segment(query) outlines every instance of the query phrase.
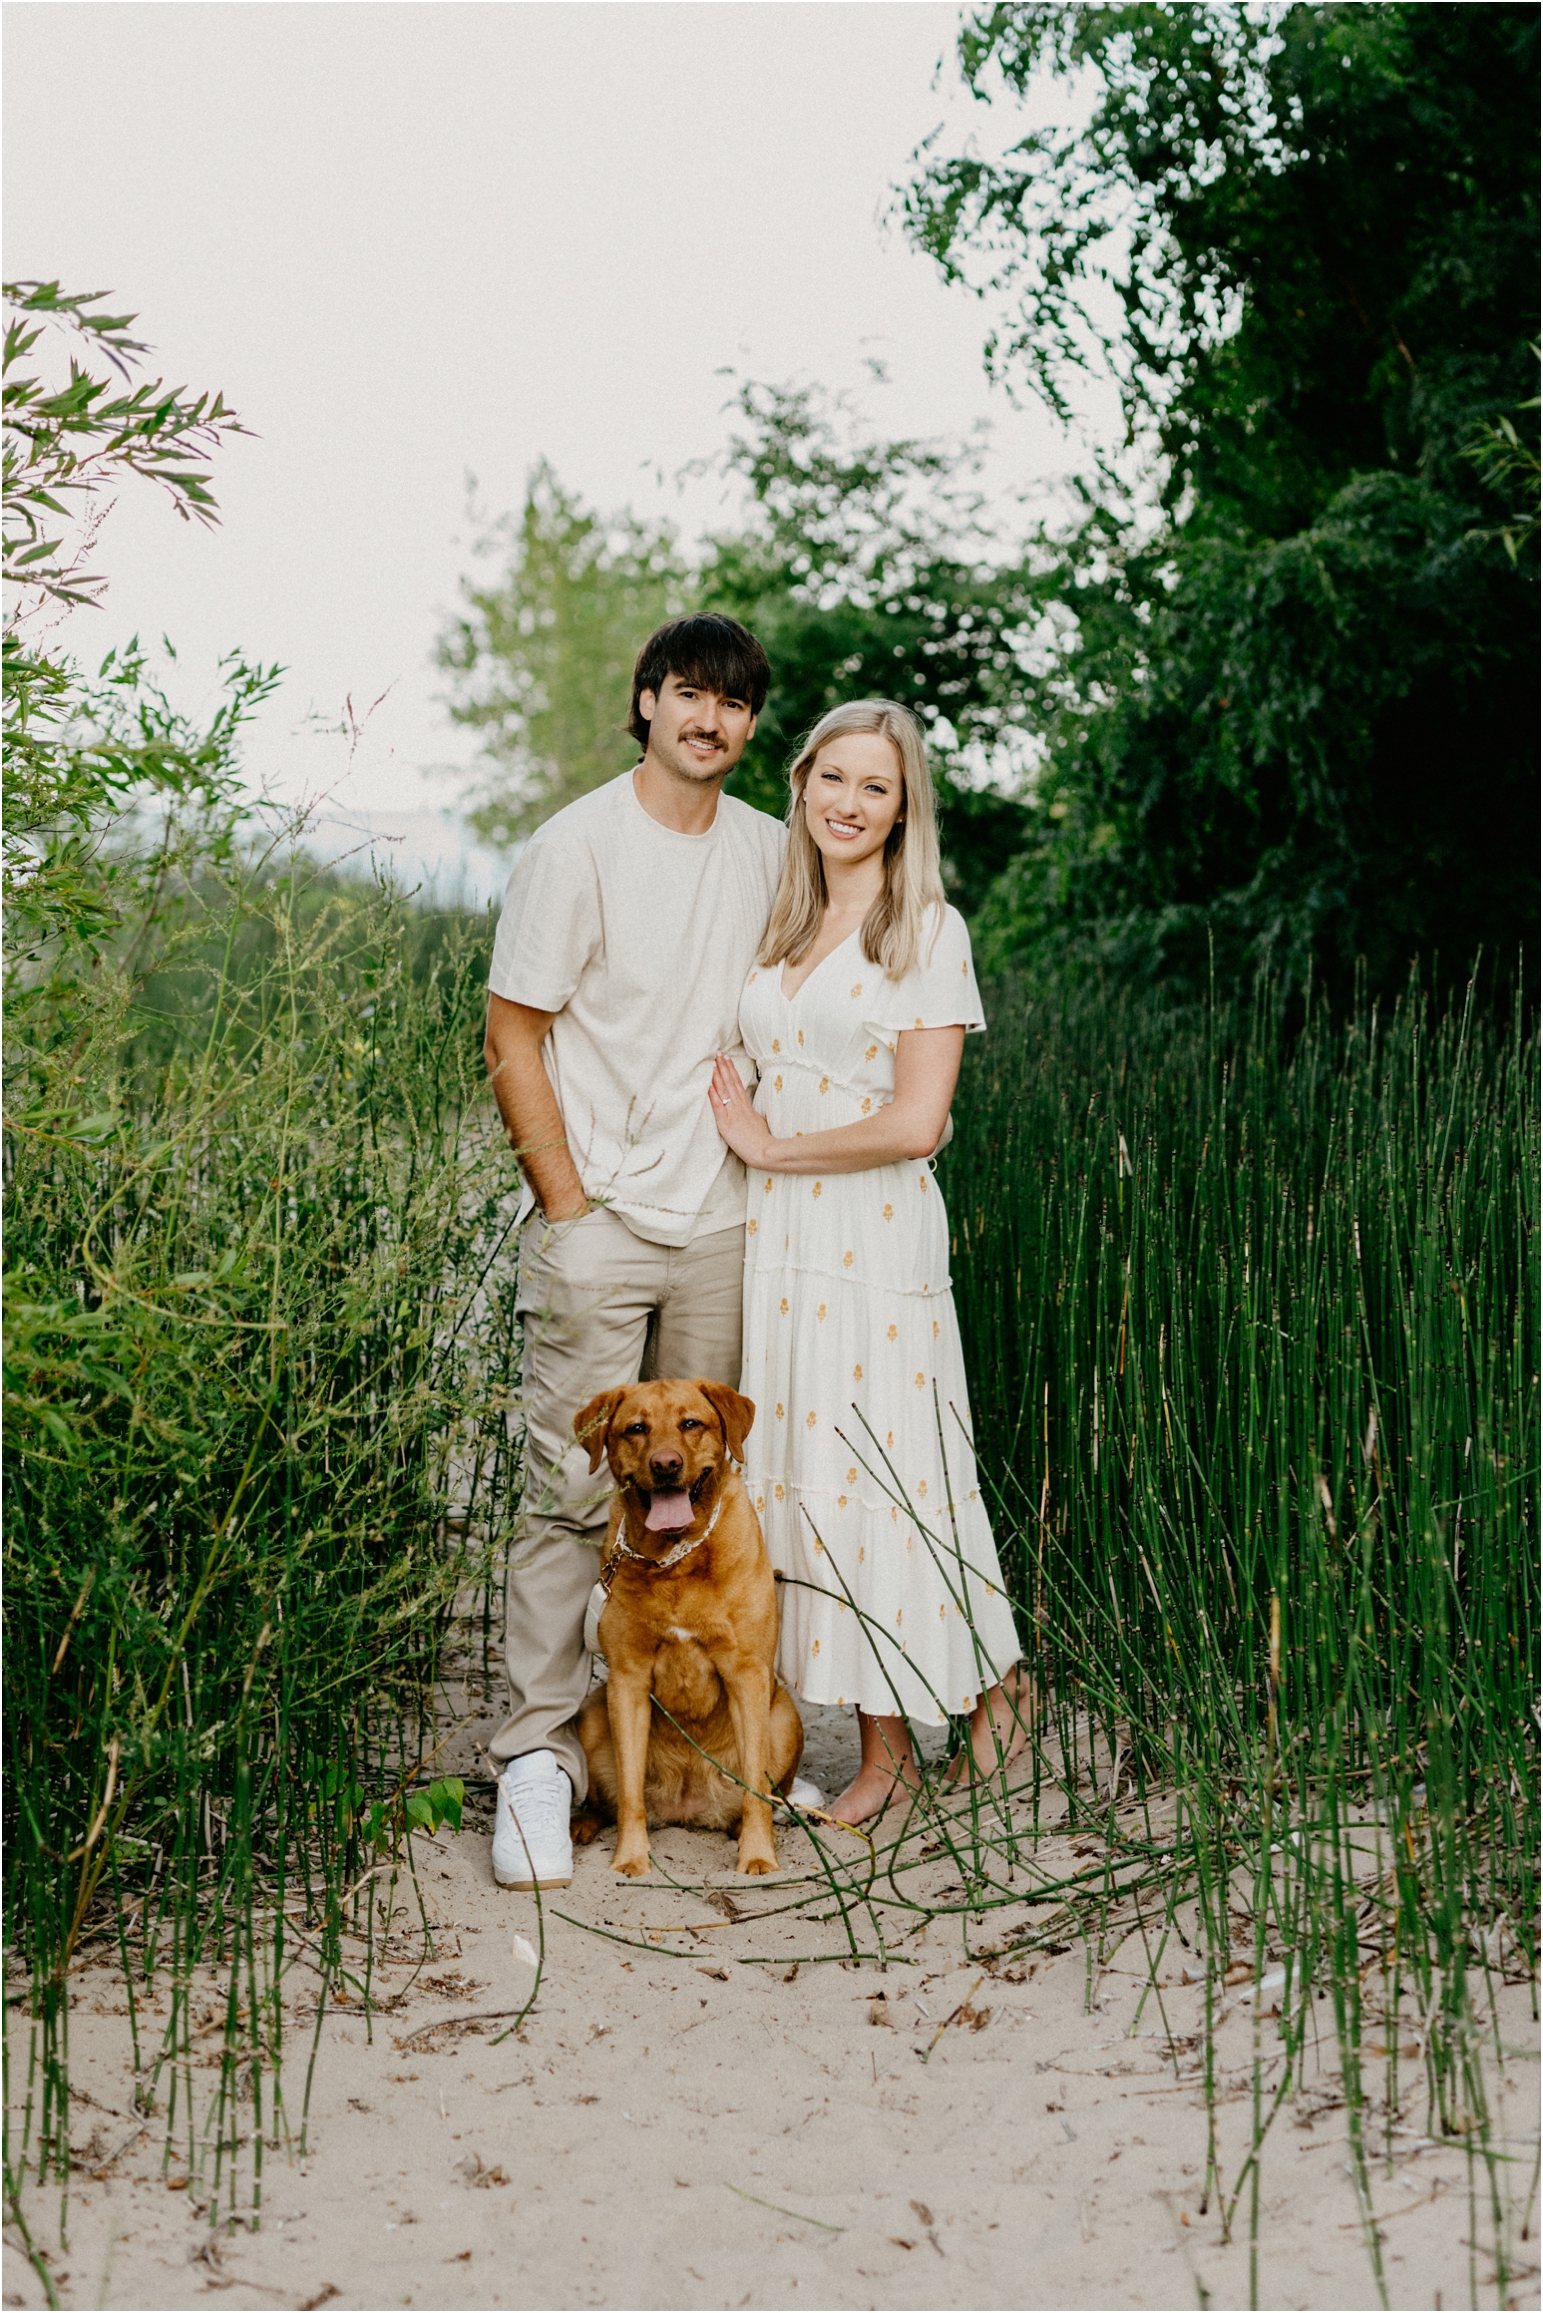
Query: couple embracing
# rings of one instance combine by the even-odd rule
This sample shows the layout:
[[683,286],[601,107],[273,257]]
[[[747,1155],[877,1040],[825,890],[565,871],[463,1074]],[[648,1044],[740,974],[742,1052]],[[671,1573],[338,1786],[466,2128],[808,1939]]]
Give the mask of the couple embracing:
[[732,619],[699,615],[660,628],[635,666],[630,729],[644,751],[638,767],[561,811],[531,838],[510,876],[492,958],[486,1052],[499,1109],[527,1178],[517,1305],[522,1320],[526,1485],[508,1576],[506,1655],[512,1712],[488,1748],[501,1767],[493,1870],[504,1885],[563,1885],[572,1876],[569,1809],[586,1795],[587,1765],[575,1724],[591,1680],[585,1625],[611,1489],[595,1483],[573,1419],[597,1393],[645,1377],[690,1377],[729,1385],[755,1402],[743,1473],[780,1584],[779,1678],[809,1703],[855,1705],[861,1732],[860,1770],[828,1811],[855,1825],[917,1777],[909,1723],[969,1718],[969,1760],[988,1773],[1021,1741],[1012,1691],[1018,1644],[969,1444],[966,1381],[950,1285],[948,1222],[929,1159],[945,1135],[966,1032],[985,1027],[964,922],[943,900],[932,786],[920,728],[904,707],[860,700],[822,716],[793,764],[787,827],[721,792],[753,733],[771,678],[761,645]]

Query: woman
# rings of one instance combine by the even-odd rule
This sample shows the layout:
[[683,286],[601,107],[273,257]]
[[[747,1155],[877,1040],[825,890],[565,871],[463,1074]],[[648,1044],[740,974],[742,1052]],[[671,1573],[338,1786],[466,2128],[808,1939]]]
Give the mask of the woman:
[[949,1225],[928,1161],[945,1131],[967,1031],[985,1028],[964,923],[943,901],[931,781],[920,727],[902,706],[869,700],[834,709],[815,726],[791,775],[790,839],[782,883],[740,1007],[741,1034],[761,1077],[754,1103],[726,1058],[714,1072],[714,1117],[750,1173],[742,1388],[759,1409],[746,1451],[746,1478],[783,1584],[779,1676],[810,1702],[857,1705],[862,1765],[829,1811],[856,1825],[918,1780],[908,1722],[969,1714],[972,1761],[986,1773],[1023,1741],[1003,1679],[1020,1652],[971,1452],[965,1376],[948,1272]]

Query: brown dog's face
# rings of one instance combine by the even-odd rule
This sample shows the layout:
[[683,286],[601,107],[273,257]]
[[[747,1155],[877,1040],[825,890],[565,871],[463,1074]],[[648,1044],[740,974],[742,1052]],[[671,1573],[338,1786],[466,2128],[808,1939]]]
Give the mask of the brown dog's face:
[[619,1485],[633,1490],[648,1528],[664,1531],[688,1526],[723,1471],[728,1455],[740,1455],[754,1418],[754,1404],[723,1385],[701,1381],[662,1380],[603,1392],[582,1409],[575,1422],[575,1434],[588,1451],[592,1473],[604,1454]]

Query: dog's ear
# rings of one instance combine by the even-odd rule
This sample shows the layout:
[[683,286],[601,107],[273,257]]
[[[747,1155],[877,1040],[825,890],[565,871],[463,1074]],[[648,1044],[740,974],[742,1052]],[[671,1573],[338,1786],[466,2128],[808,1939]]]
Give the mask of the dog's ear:
[[618,1387],[599,1393],[581,1409],[574,1421],[574,1436],[588,1451],[590,1473],[595,1473],[605,1452],[610,1423],[621,1400],[626,1394],[626,1388]]
[[699,1380],[695,1385],[713,1407],[723,1426],[729,1452],[735,1460],[742,1460],[745,1442],[753,1425],[756,1410],[753,1402],[725,1385]]

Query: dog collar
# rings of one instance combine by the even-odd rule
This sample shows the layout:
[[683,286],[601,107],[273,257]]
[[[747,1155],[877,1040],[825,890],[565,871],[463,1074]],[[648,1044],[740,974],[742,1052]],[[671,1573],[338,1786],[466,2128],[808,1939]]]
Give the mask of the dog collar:
[[720,1498],[706,1526],[699,1536],[676,1545],[661,1558],[654,1559],[632,1549],[619,1534],[600,1570],[600,1582],[608,1597],[620,1562],[624,1558],[643,1567],[651,1574],[661,1574],[681,1563],[705,1543],[716,1527],[727,1497],[720,1491]]

